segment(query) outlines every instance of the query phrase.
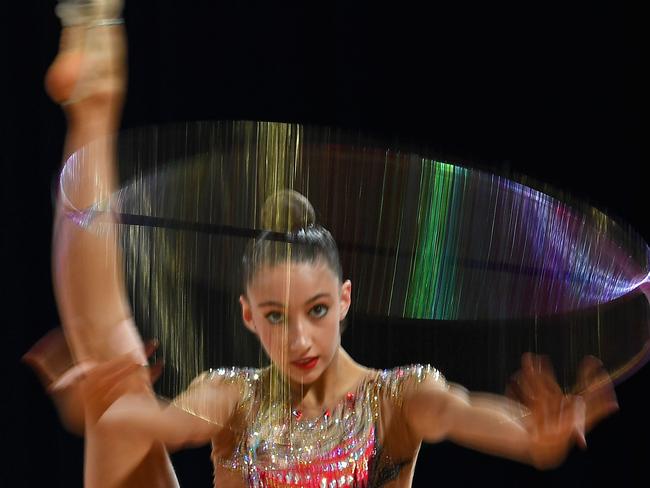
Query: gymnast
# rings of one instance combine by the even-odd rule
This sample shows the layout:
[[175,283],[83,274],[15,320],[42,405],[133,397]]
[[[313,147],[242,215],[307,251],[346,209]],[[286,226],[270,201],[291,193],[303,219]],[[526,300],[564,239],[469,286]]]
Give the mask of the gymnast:
[[585,447],[585,432],[618,407],[611,384],[597,360],[587,360],[579,373],[580,391],[570,396],[561,391],[546,358],[526,353],[512,387],[518,401],[497,395],[471,393],[447,380],[432,366],[416,365],[381,371],[359,365],[341,346],[341,326],[351,305],[352,283],[343,277],[336,244],[329,231],[315,222],[314,211],[307,199],[294,191],[281,191],[263,205],[266,229],[286,234],[286,241],[277,241],[270,232],[250,243],[243,257],[243,290],[239,298],[244,326],[257,336],[272,365],[262,369],[217,369],[198,376],[186,391],[169,403],[157,400],[151,387],[152,369],[143,367],[153,346],[145,347],[135,328],[125,290],[116,236],[108,231],[99,236],[83,229],[68,216],[109,195],[116,187],[115,150],[111,136],[118,130],[125,90],[125,41],[119,0],[61,1],[57,9],[63,24],[60,50],[45,79],[47,92],[65,111],[68,123],[64,160],[93,140],[92,155],[76,167],[76,184],[58,198],[53,243],[55,287],[64,336],[53,332],[25,356],[47,386],[65,424],[86,438],[84,481],[88,487],[141,486],[178,486],[166,450],[211,443],[216,486],[280,487],[285,486],[410,486],[420,443],[449,440],[469,448],[523,462],[544,470],[560,465],[575,444]]

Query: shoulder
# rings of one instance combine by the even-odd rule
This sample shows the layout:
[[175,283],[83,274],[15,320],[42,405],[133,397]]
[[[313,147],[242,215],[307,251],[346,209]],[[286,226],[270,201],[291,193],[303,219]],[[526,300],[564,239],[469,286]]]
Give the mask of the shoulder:
[[185,391],[174,399],[173,404],[181,409],[204,418],[211,419],[216,416],[223,418],[224,412],[233,412],[244,405],[250,402],[259,383],[262,372],[258,369],[230,367],[232,368],[220,368],[207,370],[196,377]]
[[189,391],[195,388],[203,388],[227,390],[238,390],[241,401],[247,399],[257,388],[264,373],[264,370],[252,368],[228,367],[230,368],[212,368],[202,373],[193,380],[188,389]]
[[382,419],[392,438],[400,438],[399,444],[407,444],[414,447],[419,445],[423,437],[418,430],[412,424],[412,417],[416,416],[422,411],[421,405],[431,410],[439,410],[444,401],[444,397],[449,387],[443,374],[431,365],[414,364],[381,371],[377,372],[377,387],[378,393],[376,397],[380,402]]
[[416,365],[401,366],[396,368],[379,371],[377,377],[380,390],[393,401],[401,406],[405,399],[409,396],[422,388],[427,389],[432,388],[446,390],[448,387],[447,382],[443,374],[438,370],[430,365],[414,364]]
[[243,382],[257,382],[262,374],[261,370],[253,368],[247,368],[231,367],[229,368],[222,368],[210,369],[202,373],[193,380],[190,386],[203,384],[220,385],[237,384]]

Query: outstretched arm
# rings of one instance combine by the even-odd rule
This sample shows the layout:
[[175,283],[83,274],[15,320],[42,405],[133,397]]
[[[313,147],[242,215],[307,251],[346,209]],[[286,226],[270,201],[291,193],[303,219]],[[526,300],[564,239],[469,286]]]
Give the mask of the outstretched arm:
[[525,391],[526,405],[513,401],[501,396],[485,394],[471,394],[461,387],[453,385],[446,388],[435,382],[425,382],[405,399],[404,412],[409,426],[414,436],[425,441],[435,442],[447,439],[473,449],[530,464],[540,469],[552,468],[562,463],[575,442],[584,447],[585,405],[583,397],[563,395],[552,374],[541,359],[526,354],[522,361],[520,384]]
[[133,361],[129,355],[123,355],[95,366],[89,370],[81,384],[81,391],[88,421],[92,422],[100,432],[120,431],[123,438],[142,440],[159,441],[174,449],[188,445],[193,446],[205,444],[219,432],[222,427],[229,425],[240,399],[240,391],[236,385],[206,373],[195,379],[188,389],[171,403],[162,401],[152,402],[149,396],[139,392],[133,392],[129,385],[133,381],[139,381],[143,367]]

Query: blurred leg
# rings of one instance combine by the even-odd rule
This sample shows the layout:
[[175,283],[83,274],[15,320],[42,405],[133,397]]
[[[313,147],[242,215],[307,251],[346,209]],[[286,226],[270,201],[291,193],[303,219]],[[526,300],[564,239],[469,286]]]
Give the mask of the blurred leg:
[[[59,4],[58,13],[66,12],[59,53],[49,69],[45,82],[49,96],[63,107],[68,121],[65,149],[66,157],[86,146],[67,163],[57,205],[53,237],[53,264],[55,291],[66,341],[54,334],[29,352],[26,358],[46,384],[59,381],[67,365],[100,361],[131,352],[139,362],[146,362],[143,344],[132,321],[121,269],[122,265],[114,226],[107,227],[100,233],[80,227],[69,215],[109,196],[116,186],[115,151],[112,137],[118,128],[125,90],[126,73],[125,64],[126,45],[123,27],[116,22],[121,10],[119,2],[103,0],[89,1],[71,0]],[[91,487],[138,486],[178,486],[164,446],[142,439],[129,438],[124,432],[102,432],[80,409],[73,374],[70,386],[55,390],[53,398],[67,425],[84,425],[86,441],[85,484]],[[147,381],[134,381],[133,389],[142,390]],[[147,386],[152,402],[156,402],[152,390]]]

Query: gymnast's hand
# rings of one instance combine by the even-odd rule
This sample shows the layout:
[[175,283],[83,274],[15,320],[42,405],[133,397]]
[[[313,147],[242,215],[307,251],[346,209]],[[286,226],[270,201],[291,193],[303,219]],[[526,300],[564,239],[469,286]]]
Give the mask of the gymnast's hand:
[[592,356],[587,356],[582,362],[579,369],[577,382],[573,392],[583,398],[586,409],[586,431],[588,432],[599,422],[610,415],[616,412],[619,408],[613,383],[610,377],[599,360]]
[[[84,374],[79,384],[84,410],[86,425],[95,425],[100,418],[113,403],[126,394],[150,392],[151,386],[158,378],[162,370],[162,362],[157,362],[150,367],[138,363],[131,354],[124,354],[101,363],[89,364],[84,365]],[[157,346],[154,342],[149,342],[146,347],[147,356],[151,355]]]
[[521,421],[529,434],[529,454],[533,465],[540,469],[547,469],[556,467],[565,459],[569,451],[576,443],[582,448],[586,448],[585,433],[585,398],[581,396],[564,394],[557,382],[548,358],[527,353],[522,358],[522,368],[514,377],[509,387],[509,393],[530,410]]

